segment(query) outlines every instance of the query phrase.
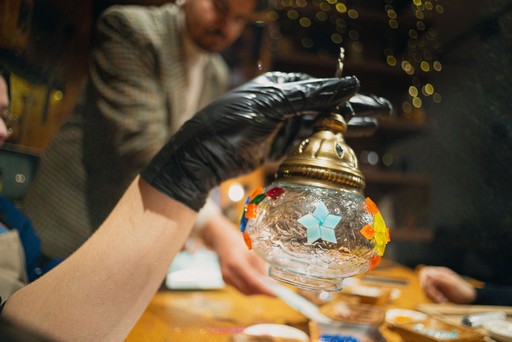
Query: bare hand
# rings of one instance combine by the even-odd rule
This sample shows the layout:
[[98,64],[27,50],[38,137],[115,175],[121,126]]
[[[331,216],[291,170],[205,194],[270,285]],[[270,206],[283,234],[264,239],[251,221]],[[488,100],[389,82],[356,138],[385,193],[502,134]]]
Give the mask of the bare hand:
[[249,251],[239,230],[230,220],[222,216],[218,216],[206,224],[202,234],[203,238],[207,245],[215,251],[219,258],[223,278],[226,283],[237,288],[242,294],[251,295],[261,294],[271,296],[276,296],[260,279],[262,275],[267,275],[267,266],[264,260],[263,260],[255,254]]
[[436,302],[444,303],[445,302],[451,302],[457,304],[470,304],[476,299],[476,290],[472,285],[451,269],[444,267],[426,266],[419,271],[419,278],[421,286],[429,298]]

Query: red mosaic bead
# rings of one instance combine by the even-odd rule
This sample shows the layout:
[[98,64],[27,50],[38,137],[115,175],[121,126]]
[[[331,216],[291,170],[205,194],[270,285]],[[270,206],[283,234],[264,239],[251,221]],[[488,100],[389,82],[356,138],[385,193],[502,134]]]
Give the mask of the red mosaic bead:
[[285,191],[283,188],[279,187],[275,187],[271,189],[270,188],[267,192],[266,190],[266,195],[274,200],[283,194]]

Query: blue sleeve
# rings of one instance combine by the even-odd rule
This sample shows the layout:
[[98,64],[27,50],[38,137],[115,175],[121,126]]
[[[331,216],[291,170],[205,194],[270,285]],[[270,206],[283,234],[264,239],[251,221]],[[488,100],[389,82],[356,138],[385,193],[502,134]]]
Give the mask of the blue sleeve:
[[19,235],[23,248],[25,256],[27,274],[30,282],[31,281],[38,277],[35,273],[38,266],[39,260],[41,253],[41,241],[33,229],[32,224],[28,217],[24,214],[8,199],[0,197],[0,213],[1,221],[8,226],[9,229],[14,229],[18,230]]
[[26,270],[29,282],[33,281],[45,273],[62,261],[59,259],[50,259],[42,256],[41,247],[41,241],[33,228],[32,223],[28,217],[19,209],[15,205],[13,202],[6,198],[0,196],[0,221],[6,225],[10,229],[16,229],[19,234],[25,256]]

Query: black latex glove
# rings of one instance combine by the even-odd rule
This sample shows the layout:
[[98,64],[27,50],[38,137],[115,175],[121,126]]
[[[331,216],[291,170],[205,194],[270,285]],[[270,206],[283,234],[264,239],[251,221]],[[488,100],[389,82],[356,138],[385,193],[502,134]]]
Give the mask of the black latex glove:
[[[323,111],[333,109],[353,96],[359,88],[359,82],[355,77],[316,79],[304,74],[272,72],[264,74],[224,95],[197,113],[191,120],[187,121],[154,158],[141,175],[145,181],[160,191],[197,211],[203,206],[210,190],[226,180],[254,170],[271,157],[277,159],[285,155],[289,147],[281,143],[275,143],[277,133],[293,132],[297,130],[281,130],[284,124],[293,119],[298,119],[303,111]],[[280,137],[279,141],[292,141],[294,138]]]

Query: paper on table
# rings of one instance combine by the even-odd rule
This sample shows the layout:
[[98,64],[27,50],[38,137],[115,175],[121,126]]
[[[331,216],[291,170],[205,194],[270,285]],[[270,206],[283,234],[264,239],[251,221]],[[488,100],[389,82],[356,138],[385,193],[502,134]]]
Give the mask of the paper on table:
[[194,252],[184,251],[180,252],[175,258],[170,268],[166,278],[166,286],[170,289],[180,289],[184,290],[201,289],[215,289],[224,288],[224,284],[220,267],[217,255],[213,252],[203,247]]
[[328,317],[320,312],[319,308],[313,303],[293,291],[285,286],[281,285],[269,278],[263,277],[262,276],[262,280],[267,286],[271,288],[274,293],[291,307],[301,313],[308,318],[314,321],[325,323],[331,323],[334,321]]

